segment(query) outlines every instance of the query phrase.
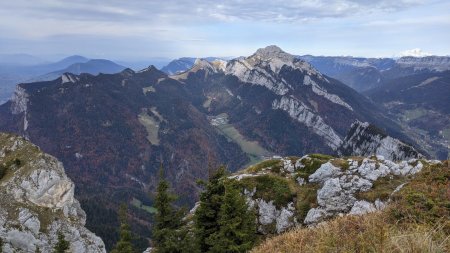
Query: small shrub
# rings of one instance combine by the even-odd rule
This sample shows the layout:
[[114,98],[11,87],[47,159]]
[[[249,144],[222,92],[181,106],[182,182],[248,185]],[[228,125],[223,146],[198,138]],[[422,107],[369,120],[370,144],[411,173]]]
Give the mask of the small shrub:
[[248,168],[247,171],[250,173],[254,173],[260,171],[265,168],[273,167],[277,167],[281,168],[281,160],[277,159],[270,159],[272,160],[267,160],[259,163]]
[[327,160],[327,161],[334,158],[333,156],[321,154],[309,154],[311,155],[307,155],[311,158],[322,160]]
[[296,205],[297,215],[296,215],[298,220],[302,222],[304,221],[309,210],[317,206],[317,191],[320,185],[316,184],[307,184],[302,186],[301,186],[297,192],[297,201]]
[[406,181],[405,177],[395,176],[393,178],[389,177],[386,177],[380,178],[374,182],[372,187],[369,191],[365,192],[361,192],[357,193],[357,198],[359,199],[363,199],[368,201],[373,202],[378,199],[383,200],[384,200],[388,199],[394,190],[400,185]]
[[255,198],[261,198],[267,201],[273,200],[275,205],[278,207],[285,206],[292,201],[295,195],[290,189],[288,179],[287,179],[274,175],[267,174],[267,175],[258,176],[258,177],[245,178],[240,181],[235,183],[238,187],[247,189],[252,190],[250,189],[256,188]]
[[1,164],[0,165],[0,179],[2,179],[6,173],[7,169],[7,167]]
[[327,162],[331,159],[334,157],[332,157],[327,155],[315,154],[311,154],[313,155],[309,155],[309,158],[305,158],[301,160],[301,163],[305,166],[298,171],[298,175],[306,180],[308,179],[309,175],[313,174],[321,165]]
[[19,158],[15,158],[13,161],[13,162],[16,166],[20,166],[22,163],[20,159]]
[[426,167],[419,173],[397,193],[392,197],[395,202],[395,208],[390,209],[393,218],[398,219],[430,224],[434,224],[438,220],[442,218],[446,218],[450,221],[450,170],[444,166],[440,165],[434,165]]
[[344,159],[335,159],[331,160],[331,163],[335,166],[340,168],[345,171],[349,169],[350,165],[348,161]]

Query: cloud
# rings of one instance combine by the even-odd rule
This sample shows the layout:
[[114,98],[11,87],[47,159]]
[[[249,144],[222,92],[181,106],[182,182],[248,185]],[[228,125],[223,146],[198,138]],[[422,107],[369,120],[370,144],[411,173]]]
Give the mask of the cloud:
[[294,52],[329,54],[390,55],[406,48],[421,47],[440,53],[448,54],[448,45],[450,20],[446,11],[450,6],[448,0],[265,0],[166,0],[162,1],[148,0],[14,0],[0,2],[0,52],[18,52],[39,53],[43,51],[60,53],[77,51],[77,53],[98,54],[149,56],[174,56],[245,55],[251,53],[254,49],[270,44],[278,44]]
[[417,48],[413,49],[407,50],[400,52],[398,56],[401,57],[409,56],[420,57],[431,56],[432,54],[428,52],[424,52],[423,50],[419,48]]
[[34,1],[16,0],[0,2],[0,9],[7,11],[17,11],[35,17],[61,19],[120,21],[124,19],[140,20],[159,19],[186,22],[202,20],[230,21],[243,20],[275,22],[291,22],[302,21],[313,18],[343,17],[375,12],[385,12],[401,10],[413,6],[428,3],[426,0],[313,0],[292,1],[280,0],[263,1],[259,0],[232,0],[224,1],[194,0],[189,1],[181,0],[150,1],[142,0],[130,0],[126,1],[118,0],[103,1],[97,0],[74,0],[70,1],[56,0],[38,0]]

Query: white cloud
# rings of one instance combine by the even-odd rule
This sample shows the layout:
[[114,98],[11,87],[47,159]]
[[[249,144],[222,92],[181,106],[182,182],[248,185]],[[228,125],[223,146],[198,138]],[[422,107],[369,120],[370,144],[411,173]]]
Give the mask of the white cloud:
[[122,22],[123,18],[145,20],[156,18],[169,18],[175,21],[188,22],[206,19],[215,19],[219,21],[249,20],[258,21],[294,22],[312,18],[337,17],[343,17],[376,12],[387,12],[399,10],[431,1],[429,0],[302,0],[273,0],[269,1],[253,0],[230,0],[226,1],[220,0],[215,1],[205,0],[167,0],[163,1],[131,0],[126,1],[120,0],[103,1],[99,0],[36,0],[31,2],[24,0],[17,0],[13,1],[1,1],[0,10],[20,12],[29,15],[39,17],[60,19],[105,20]]
[[419,48],[415,48],[413,49],[407,50],[400,52],[398,56],[401,57],[409,56],[420,57],[431,56],[432,54],[428,52],[426,52]]

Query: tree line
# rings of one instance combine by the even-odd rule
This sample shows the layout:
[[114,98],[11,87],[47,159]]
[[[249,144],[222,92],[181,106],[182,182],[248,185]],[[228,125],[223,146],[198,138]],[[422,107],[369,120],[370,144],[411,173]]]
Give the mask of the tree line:
[[[188,213],[186,209],[176,207],[174,203],[177,197],[172,191],[168,182],[165,178],[162,166],[161,167],[154,205],[157,210],[153,227],[152,246],[152,253],[201,253],[205,252],[218,253],[226,252],[233,253],[246,252],[254,246],[256,239],[256,216],[253,210],[249,208],[243,195],[238,188],[233,185],[232,181],[227,179],[228,172],[224,166],[218,168],[210,175],[208,181],[200,181],[199,183],[203,188],[198,205],[193,213]],[[120,210],[120,238],[111,253],[135,253],[131,240],[132,240],[130,228],[126,220],[126,209],[124,205]]]

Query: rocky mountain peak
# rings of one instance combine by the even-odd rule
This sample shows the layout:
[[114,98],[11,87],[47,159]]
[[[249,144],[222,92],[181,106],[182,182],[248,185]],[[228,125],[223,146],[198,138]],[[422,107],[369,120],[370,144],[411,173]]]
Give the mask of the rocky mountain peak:
[[201,58],[197,58],[194,63],[194,68],[195,66],[199,67],[213,69],[213,68],[211,64],[211,63],[206,60]]
[[153,65],[151,65],[148,67],[138,71],[137,73],[143,73],[147,72],[160,71]]
[[269,45],[271,46],[266,46],[268,47],[258,49],[254,55],[259,57],[262,59],[271,59],[275,58],[284,59],[288,61],[292,61],[294,58],[294,56],[283,51],[282,49],[275,45]]
[[39,252],[51,252],[58,239],[58,233],[62,233],[70,245],[70,252],[105,252],[105,246],[101,239],[84,227],[86,220],[86,214],[81,208],[78,200],[74,198],[74,184],[67,176],[61,163],[54,157],[44,153],[36,146],[25,140],[24,138],[8,134],[0,133],[0,203],[0,236],[3,240],[3,252]]
[[128,68],[124,69],[121,73],[120,71],[120,74],[127,77],[132,76],[135,74],[135,71],[131,70],[133,69]]

